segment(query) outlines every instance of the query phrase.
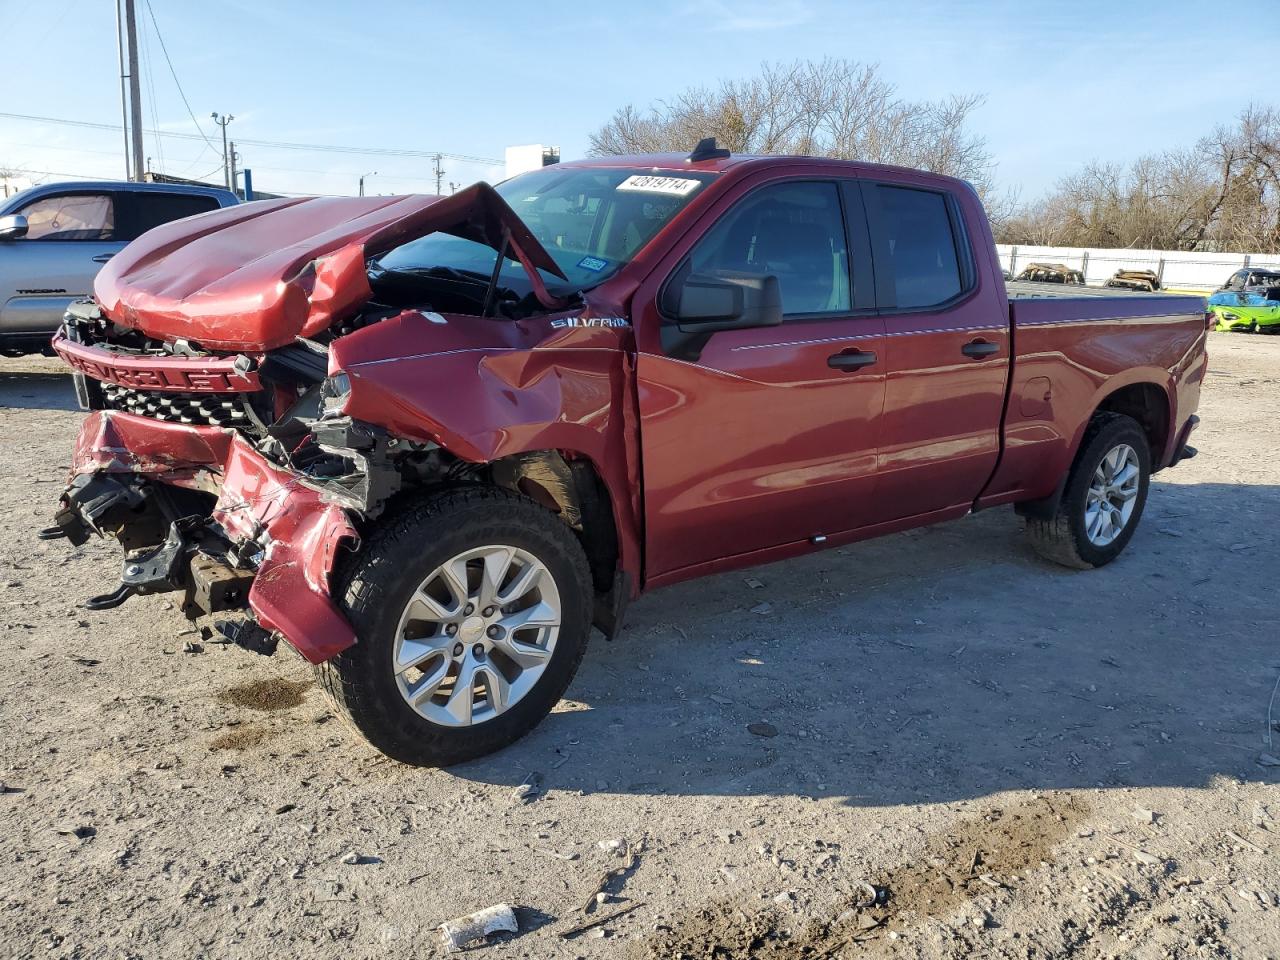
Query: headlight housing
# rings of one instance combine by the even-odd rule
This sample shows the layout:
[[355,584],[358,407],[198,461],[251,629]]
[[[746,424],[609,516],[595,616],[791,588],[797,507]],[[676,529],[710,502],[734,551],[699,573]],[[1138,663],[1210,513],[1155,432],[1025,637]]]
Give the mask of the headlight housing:
[[321,385],[321,419],[340,417],[345,411],[346,404],[350,394],[351,385],[348,375],[343,372],[338,372],[324,380]]

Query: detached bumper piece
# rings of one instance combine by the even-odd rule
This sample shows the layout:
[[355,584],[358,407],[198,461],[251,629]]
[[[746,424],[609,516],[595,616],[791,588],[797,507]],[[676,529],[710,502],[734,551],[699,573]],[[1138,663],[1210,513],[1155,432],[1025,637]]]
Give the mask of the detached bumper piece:
[[249,651],[267,656],[273,655],[278,645],[278,635],[263,628],[252,619],[226,620],[216,622],[212,631],[206,629],[203,635],[209,640],[215,630],[225,642],[231,643]]
[[40,532],[39,536],[43,541],[66,537],[76,546],[84,545],[92,532],[102,537],[109,531],[103,527],[113,516],[135,514],[144,506],[146,495],[138,481],[121,480],[107,475],[79,475],[74,478],[64,494],[61,506],[55,515],[55,525]]
[[118,538],[126,552],[120,584],[114,591],[89,599],[89,609],[111,609],[136,595],[183,590],[182,609],[190,618],[227,611],[245,612],[244,621],[220,621],[214,628],[230,642],[259,653],[271,653],[282,636],[312,663],[320,663],[356,642],[355,633],[330,596],[329,581],[340,547],[359,538],[343,507],[300,482],[300,475],[272,463],[235,431],[205,426],[181,426],[112,411],[91,412],[83,424],[72,465],[73,475],[52,526],[40,534],[45,539],[65,538],[79,546],[91,533]]

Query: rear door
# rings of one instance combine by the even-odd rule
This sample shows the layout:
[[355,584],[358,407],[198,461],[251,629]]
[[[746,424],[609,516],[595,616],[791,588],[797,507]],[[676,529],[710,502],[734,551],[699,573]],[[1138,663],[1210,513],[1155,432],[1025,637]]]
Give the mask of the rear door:
[[[646,577],[650,581],[696,565],[857,528],[868,517],[875,483],[877,422],[884,396],[884,322],[875,314],[865,218],[857,185],[833,179],[778,179],[776,175],[743,182],[714,205],[640,287],[634,299],[638,344],[637,368],[646,522]],[[779,278],[785,316],[782,326],[715,332],[694,361],[665,355],[660,342],[662,284],[687,265],[697,274],[772,274]]]
[[37,198],[12,213],[27,216],[29,227],[26,237],[0,242],[0,340],[46,338],[55,331],[70,301],[91,294],[93,279],[104,262],[125,245],[117,227],[117,195],[110,191],[69,191]]
[[978,199],[911,183],[864,182],[862,188],[871,236],[878,298],[886,329],[885,374],[887,378],[879,454],[878,521],[889,521],[949,509],[972,501],[985,486],[999,458],[1001,420],[1010,366],[1008,306],[1004,290],[978,269],[976,238],[988,243]]

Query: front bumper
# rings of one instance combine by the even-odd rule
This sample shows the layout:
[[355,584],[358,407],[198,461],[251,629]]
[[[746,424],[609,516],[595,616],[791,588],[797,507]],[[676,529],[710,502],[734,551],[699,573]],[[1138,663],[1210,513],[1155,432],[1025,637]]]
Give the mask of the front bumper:
[[78,436],[71,468],[73,482],[63,496],[63,515],[99,531],[85,504],[76,501],[77,477],[97,475],[162,484],[215,494],[218,499],[210,517],[215,529],[243,555],[252,556],[257,568],[246,600],[261,627],[280,634],[313,664],[327,660],[356,642],[356,634],[331,597],[330,580],[340,548],[358,545],[358,533],[345,509],[300,482],[299,475],[272,464],[233,429],[175,424],[113,411],[95,411],[86,418]]

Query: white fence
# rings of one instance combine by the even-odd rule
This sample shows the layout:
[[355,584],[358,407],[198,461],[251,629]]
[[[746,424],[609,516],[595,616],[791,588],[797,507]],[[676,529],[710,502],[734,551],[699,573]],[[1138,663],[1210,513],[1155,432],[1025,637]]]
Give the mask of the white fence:
[[997,250],[1001,265],[1015,276],[1033,262],[1060,263],[1082,271],[1088,284],[1101,285],[1118,270],[1150,270],[1157,274],[1163,287],[1208,292],[1221,287],[1233,272],[1243,267],[1250,266],[1280,270],[1280,255],[1240,253],[1204,253],[1172,251],[1123,249],[1093,249],[999,244]]

